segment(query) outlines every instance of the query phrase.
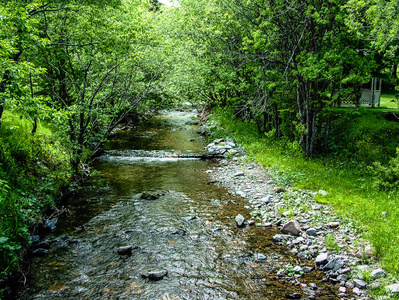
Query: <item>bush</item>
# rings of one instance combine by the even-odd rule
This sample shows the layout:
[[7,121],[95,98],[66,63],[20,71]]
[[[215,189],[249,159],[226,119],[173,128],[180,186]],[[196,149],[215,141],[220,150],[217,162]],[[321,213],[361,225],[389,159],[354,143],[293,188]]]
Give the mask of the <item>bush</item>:
[[395,157],[391,158],[387,166],[384,166],[380,163],[376,161],[371,169],[375,179],[375,184],[379,189],[384,190],[393,190],[393,189],[397,190],[399,187],[399,148],[397,148]]

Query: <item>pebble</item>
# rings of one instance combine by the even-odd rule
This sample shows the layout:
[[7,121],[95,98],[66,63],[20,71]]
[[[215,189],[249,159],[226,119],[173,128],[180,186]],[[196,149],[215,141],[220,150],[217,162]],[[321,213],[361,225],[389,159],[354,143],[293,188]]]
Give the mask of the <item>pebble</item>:
[[310,236],[316,236],[317,234],[317,230],[314,228],[310,228],[306,230],[306,234]]
[[289,299],[301,299],[302,297],[302,295],[298,293],[294,293],[292,294],[288,294],[285,296]]
[[295,266],[293,269],[293,270],[295,273],[299,273],[303,272],[303,271],[302,267],[298,266]]
[[237,172],[234,174],[234,177],[245,176],[245,173],[241,171]]

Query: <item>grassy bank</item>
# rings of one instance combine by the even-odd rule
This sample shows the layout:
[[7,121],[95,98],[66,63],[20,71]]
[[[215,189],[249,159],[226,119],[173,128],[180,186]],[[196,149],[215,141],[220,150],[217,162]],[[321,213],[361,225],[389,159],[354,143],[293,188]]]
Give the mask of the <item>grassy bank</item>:
[[[270,137],[259,135],[254,124],[243,122],[231,117],[230,111],[217,111],[209,118],[216,125],[210,128],[215,136],[228,136],[235,139],[245,147],[250,158],[258,161],[270,169],[276,180],[281,184],[291,184],[295,189],[324,190],[328,192],[327,196],[320,196],[317,201],[331,204],[339,215],[351,218],[358,224],[359,232],[373,243],[375,254],[381,261],[384,268],[397,276],[399,275],[399,244],[397,238],[399,234],[399,219],[398,192],[394,190],[381,190],[373,168],[373,162],[378,161],[389,165],[390,156],[395,155],[395,150],[399,136],[399,127],[397,123],[388,122],[381,118],[359,111],[350,110],[347,115],[339,117],[335,122],[335,130],[332,137],[332,145],[336,147],[330,153],[310,160],[303,158],[296,143],[277,141]],[[381,137],[387,129],[391,130]]]
[[[0,282],[3,281],[13,273],[19,271],[24,250],[28,242],[29,229],[31,225],[42,220],[44,213],[50,211],[55,207],[55,202],[62,186],[67,184],[70,176],[69,157],[69,151],[62,143],[60,133],[44,123],[39,123],[36,134],[31,134],[32,126],[31,122],[21,119],[17,114],[9,113],[4,116],[0,131],[0,256]],[[0,290],[0,299],[2,293]]]

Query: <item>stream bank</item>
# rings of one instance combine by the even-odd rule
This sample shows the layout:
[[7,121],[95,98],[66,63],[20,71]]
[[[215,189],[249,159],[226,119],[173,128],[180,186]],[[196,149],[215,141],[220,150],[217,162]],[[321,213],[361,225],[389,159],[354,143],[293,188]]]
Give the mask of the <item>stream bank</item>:
[[[361,238],[357,232],[356,227],[351,221],[338,216],[330,205],[322,204],[315,201],[315,195],[319,200],[329,196],[326,191],[321,190],[316,192],[293,189],[289,186],[278,186],[271,173],[259,164],[247,160],[244,149],[232,153],[229,147],[225,148],[224,144],[230,144],[230,140],[217,139],[207,146],[208,152],[216,154],[223,154],[228,157],[219,161],[218,165],[207,171],[212,183],[226,188],[233,195],[243,200],[230,205],[230,226],[238,225],[239,215],[245,216],[239,222],[245,224],[238,232],[243,235],[251,235],[251,231],[262,229],[264,238],[268,242],[258,243],[256,239],[252,246],[260,251],[268,251],[268,248],[278,245],[284,247],[289,254],[303,261],[297,265],[287,264],[275,269],[267,278],[276,278],[295,281],[304,291],[315,283],[300,279],[307,264],[320,272],[319,282],[330,282],[336,289],[338,297],[344,299],[373,299],[367,291],[372,290],[382,290],[391,295],[398,292],[399,285],[385,279],[389,275],[381,269],[374,255],[372,246],[368,241]],[[382,296],[381,299],[390,299],[390,296]]]

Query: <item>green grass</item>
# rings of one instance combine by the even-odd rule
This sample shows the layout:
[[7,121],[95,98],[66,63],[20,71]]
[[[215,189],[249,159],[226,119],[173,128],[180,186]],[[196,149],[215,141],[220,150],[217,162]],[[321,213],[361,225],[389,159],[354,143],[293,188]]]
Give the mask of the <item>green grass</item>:
[[12,272],[18,270],[21,257],[27,244],[28,229],[31,224],[42,219],[44,210],[54,207],[56,197],[59,193],[60,187],[67,184],[70,176],[69,157],[69,150],[60,142],[61,138],[60,133],[44,123],[40,123],[35,134],[31,133],[32,123],[20,118],[18,114],[7,112],[3,117],[0,133],[0,276],[8,275]]
[[380,108],[386,110],[399,112],[398,106],[395,100],[395,95],[393,94],[383,93],[382,95],[381,93],[380,104]]
[[[258,135],[254,124],[242,122],[231,118],[228,113],[219,112],[210,119],[216,121],[218,125],[213,128],[215,135],[228,136],[235,139],[246,148],[250,159],[257,160],[267,167],[277,180],[284,183],[290,183],[294,188],[312,190],[324,190],[328,192],[327,196],[323,197],[323,201],[331,204],[339,215],[350,218],[358,225],[359,233],[372,242],[377,256],[386,270],[398,276],[399,272],[399,210],[398,199],[399,193],[395,191],[387,192],[376,190],[374,178],[357,169],[354,164],[329,158],[304,159],[294,147],[290,148],[280,142]],[[372,126],[379,126],[377,123]]]

